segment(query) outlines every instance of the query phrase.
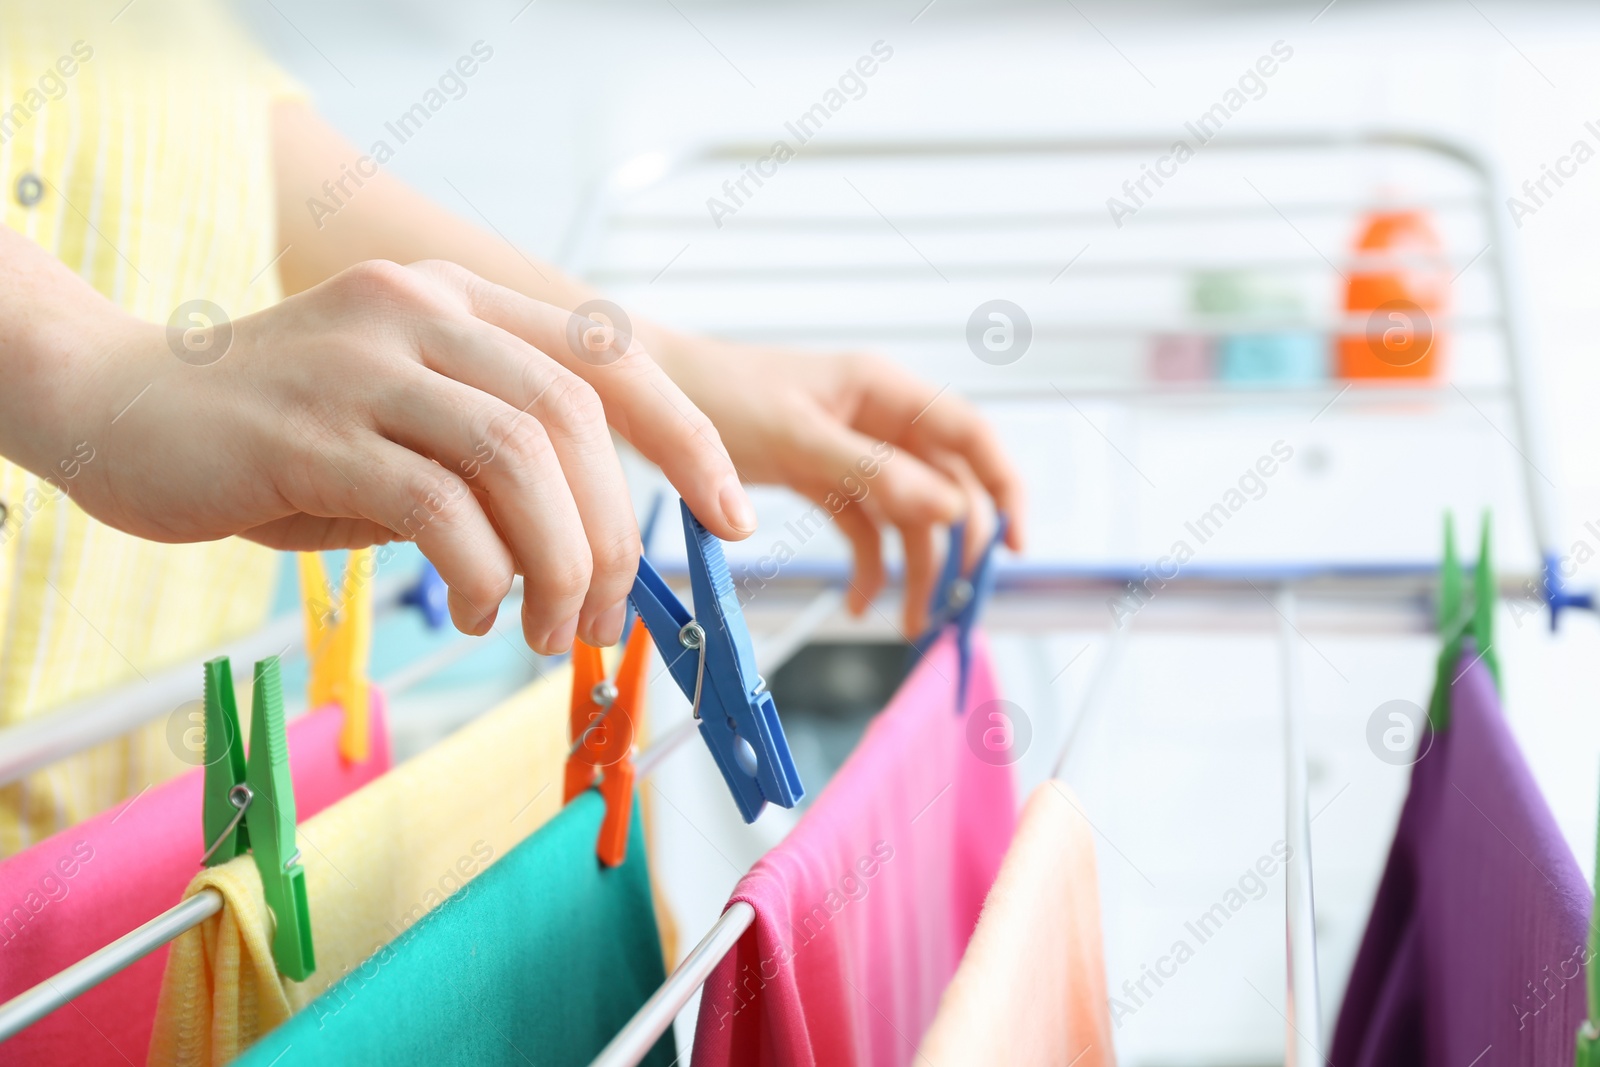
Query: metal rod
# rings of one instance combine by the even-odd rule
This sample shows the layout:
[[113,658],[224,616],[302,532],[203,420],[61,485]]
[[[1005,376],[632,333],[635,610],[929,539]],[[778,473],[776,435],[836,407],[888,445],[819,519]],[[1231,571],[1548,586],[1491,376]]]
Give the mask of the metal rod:
[[1295,622],[1295,593],[1286,585],[1278,590],[1277,602],[1283,687],[1286,843],[1289,849],[1286,864],[1287,1033],[1285,1067],[1323,1067],[1325,1060],[1321,1052],[1320,1004],[1311,846],[1308,777],[1299,686]]
[[843,606],[845,595],[843,588],[831,588],[817,595],[781,631],[756,640],[756,658],[764,675],[773,675],[807,644],[817,629]]
[[[304,623],[297,612],[270,621],[251,635],[114,690],[68,704],[54,712],[0,731],[0,785],[8,784],[50,764],[119,737],[175,709],[198,696],[203,662],[225,654],[235,663],[246,664],[271,655],[285,656],[305,650]],[[396,577],[378,582],[374,590],[374,618],[379,618],[401,608],[401,597],[413,581]]]
[[[1089,319],[1073,322],[1036,321],[1032,328],[1033,342],[1143,338],[1164,335],[1193,335],[1213,337],[1275,333],[1311,333],[1327,339],[1364,335],[1377,328],[1360,316],[1316,317],[1305,315],[1214,315],[1151,317],[1137,320]],[[961,343],[961,323],[928,319],[897,320],[880,317],[874,320],[854,322],[779,321],[756,328],[734,325],[718,330],[719,336],[760,340],[850,339],[857,343],[923,340]],[[1504,319],[1490,312],[1432,316],[1432,323],[1438,330],[1458,331],[1499,329]],[[1212,388],[1218,395],[1229,396],[1229,388]]]
[[[826,589],[813,598],[784,629],[757,642],[756,657],[764,674],[774,674],[801,650],[816,630],[838,610],[845,598],[841,589]],[[635,764],[636,775],[641,779],[650,774],[668,756],[677,750],[697,732],[697,721],[691,718],[674,727],[637,757]]]
[[5,1040],[148,955],[221,910],[224,898],[216,890],[207,888],[59,973],[0,1005],[0,1041]]
[[736,901],[725,911],[702,939],[592,1062],[591,1067],[631,1067],[641,1062],[687,1004],[708,979],[715,968],[755,920],[755,909],[746,902]]
[[1507,353],[1521,456],[1526,468],[1523,473],[1537,546],[1547,562],[1558,555],[1556,533],[1559,517],[1554,488],[1557,475],[1547,444],[1545,422],[1539,415],[1535,405],[1543,399],[1539,368],[1533,349],[1532,327],[1526,314],[1519,257],[1520,244],[1507,213],[1498,209],[1503,200],[1498,176],[1485,164],[1478,164],[1487,186],[1484,213],[1490,218],[1495,249],[1497,253],[1495,276],[1505,329]]
[[1077,714],[1073,719],[1054,765],[1052,777],[1065,780],[1068,767],[1080,738],[1099,716],[1106,693],[1109,689],[1129,640],[1133,623],[1131,619],[1113,629],[1107,639],[1105,652],[1086,689]]

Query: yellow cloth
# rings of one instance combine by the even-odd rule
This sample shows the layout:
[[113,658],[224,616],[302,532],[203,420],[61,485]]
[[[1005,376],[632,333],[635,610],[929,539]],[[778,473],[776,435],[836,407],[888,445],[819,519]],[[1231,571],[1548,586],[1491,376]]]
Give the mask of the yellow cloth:
[[210,886],[223,894],[224,910],[173,942],[162,983],[149,1063],[187,1067],[224,1064],[365,961],[554,815],[561,808],[572,669],[565,667],[529,687],[453,735],[301,825],[298,840],[305,869],[317,971],[299,984],[278,976],[270,950],[271,920],[253,857],[242,856],[195,876],[185,897]]
[[1063,783],[1054,780],[1043,783],[1031,796],[956,974],[947,988],[915,1062],[926,1067],[961,1067],[968,1064],[1002,1063],[1022,1067],[1112,1067],[1115,1061],[1108,1007],[1092,829],[1075,798]]
[[[0,0],[0,222],[52,253],[107,297],[143,320],[165,323],[182,301],[208,298],[234,319],[276,303],[282,296],[273,262],[278,255],[268,104],[299,91],[246,43],[215,4],[202,0],[143,0],[125,7],[81,0]],[[239,539],[192,545],[152,544],[94,522],[50,484],[0,459],[0,727],[26,720],[76,698],[128,682],[258,627],[269,609],[276,575],[276,554]],[[191,765],[174,752],[163,721],[0,789],[0,856],[10,854]],[[75,463],[108,462],[115,440],[84,441]],[[21,187],[41,193],[31,205]]]

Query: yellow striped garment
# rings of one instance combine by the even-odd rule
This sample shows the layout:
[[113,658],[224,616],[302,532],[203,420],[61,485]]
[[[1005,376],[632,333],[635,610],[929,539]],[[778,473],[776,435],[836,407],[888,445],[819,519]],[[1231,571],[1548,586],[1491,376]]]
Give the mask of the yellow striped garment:
[[[0,221],[58,257],[106,296],[142,319],[164,323],[185,300],[210,299],[235,318],[280,300],[268,109],[274,97],[295,91],[210,4],[197,0],[53,0],[49,3],[0,1]],[[261,625],[269,608],[278,565],[275,552],[235,539],[196,545],[153,544],[98,524],[45,482],[0,459],[0,728],[40,715],[73,699],[127,683]],[[0,855],[6,855],[116,803],[191,765],[173,750],[165,720],[0,789]],[[93,463],[91,441],[76,459]]]

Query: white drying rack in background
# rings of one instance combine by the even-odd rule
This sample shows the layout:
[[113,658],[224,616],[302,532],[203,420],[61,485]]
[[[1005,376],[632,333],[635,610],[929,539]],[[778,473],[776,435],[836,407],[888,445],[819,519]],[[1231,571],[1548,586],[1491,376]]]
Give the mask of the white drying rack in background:
[[[1117,227],[1104,204],[1173,145],[1167,137],[848,144],[815,142],[743,186],[734,211],[715,224],[709,206],[771,150],[770,143],[726,143],[675,157],[646,154],[620,168],[575,232],[567,263],[625,309],[721,337],[826,350],[875,350],[978,402],[1005,433],[1023,423],[1049,445],[1019,456],[1038,506],[1027,559],[1004,562],[984,624],[993,631],[1108,630],[1117,649],[1129,630],[1277,633],[1280,653],[1286,843],[1285,1062],[1299,1067],[1323,1061],[1305,738],[1297,647],[1315,633],[1431,633],[1441,513],[1493,511],[1502,594],[1590,607],[1561,588],[1553,564],[1556,519],[1515,252],[1493,169],[1473,150],[1429,136],[1397,132],[1297,133],[1217,138]],[[1451,312],[1434,317],[1445,344],[1442,372],[1430,380],[1279,383],[1150,380],[1144,366],[1159,337],[1312,332],[1328,343],[1370,330],[1366,315],[1342,310],[1344,273],[1400,261],[1351,252],[1365,214],[1378,207],[1427,211],[1451,269]],[[1293,415],[1315,431],[1303,452],[1332,477],[1270,490],[1290,496],[1276,528],[1257,528],[1185,568],[1120,621],[1109,610],[1167,549],[1184,516],[1205,511],[1188,453],[1251,457],[1271,440],[1250,436]],[[750,919],[730,908],[596,1064],[635,1063],[686,1005]],[[1184,304],[1199,271],[1253,272],[1292,292],[1292,308],[1269,317],[1199,315]],[[810,553],[761,581],[745,607],[752,620],[793,611],[818,589],[845,584],[845,559]],[[1021,305],[1031,324],[1032,346],[1012,365],[987,365],[969,348],[968,315],[996,297]],[[777,497],[758,500],[763,531],[778,530],[798,506]],[[771,548],[761,534],[728,550],[735,575]],[[1080,738],[1096,701],[1086,696],[1067,742]],[[1160,501],[1145,471],[1181,488]],[[836,635],[870,635],[871,624],[833,627]],[[895,636],[885,606],[876,637]]]

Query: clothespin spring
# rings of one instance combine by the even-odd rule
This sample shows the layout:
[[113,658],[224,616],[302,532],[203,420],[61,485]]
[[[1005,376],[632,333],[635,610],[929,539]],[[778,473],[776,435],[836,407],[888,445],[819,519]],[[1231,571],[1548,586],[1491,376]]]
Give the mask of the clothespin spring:
[[692,701],[692,716],[697,722],[700,718],[700,708],[707,652],[704,628],[699,623],[692,619],[679,630],[679,640],[685,649],[698,651],[698,663],[694,693]]
[[235,807],[236,811],[227,826],[210,846],[206,850],[201,859],[201,864],[204,865],[223,843],[228,840],[245,816],[248,809],[254,798],[254,793],[247,784],[241,783],[232,787],[228,794],[229,803]]

